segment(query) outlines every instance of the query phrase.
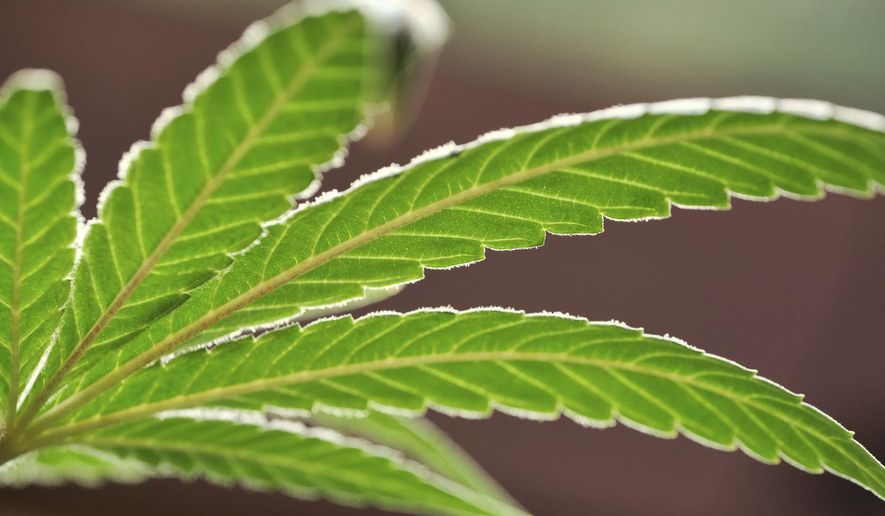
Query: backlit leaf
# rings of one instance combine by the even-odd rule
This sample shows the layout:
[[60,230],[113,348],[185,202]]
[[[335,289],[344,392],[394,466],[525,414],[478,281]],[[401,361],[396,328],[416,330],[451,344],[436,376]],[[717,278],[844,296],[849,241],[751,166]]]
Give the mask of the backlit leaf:
[[65,280],[74,262],[73,244],[77,230],[76,209],[80,193],[79,174],[83,157],[78,155],[78,144],[73,138],[77,123],[67,114],[60,78],[45,70],[25,70],[12,76],[3,87],[0,96],[0,413],[6,413],[6,427],[14,420],[16,402],[47,348],[60,318],[70,288]]
[[230,264],[232,254],[250,245],[264,232],[262,225],[291,209],[293,198],[313,193],[322,170],[339,164],[349,139],[361,134],[370,111],[376,106],[383,76],[383,51],[390,35],[378,31],[359,10],[342,10],[313,16],[289,9],[249,29],[243,38],[220,56],[218,65],[206,71],[184,93],[184,105],[165,111],[153,128],[152,141],[137,143],[121,163],[121,179],[109,185],[101,197],[98,219],[90,223],[83,247],[83,257],[73,276],[74,298],[37,389],[39,396],[34,405],[42,404],[71,371],[87,367],[95,359],[138,333],[145,325],[182,302],[190,291]]
[[188,478],[201,477],[223,485],[238,484],[254,489],[284,492],[302,498],[312,499],[321,497],[352,505],[370,505],[424,513],[513,515],[522,513],[493,500],[477,495],[386,452],[382,449],[338,438],[324,438],[293,425],[270,425],[240,424],[226,421],[181,419],[148,420],[85,436],[79,439],[93,448],[156,467],[160,475]]
[[[109,355],[65,391],[79,394],[64,403],[73,407],[188,342],[200,342],[200,333],[220,323],[228,328],[277,323],[285,309],[295,318],[307,307],[332,304],[364,296],[367,288],[384,288],[422,279],[425,268],[446,268],[482,260],[486,249],[518,249],[542,245],[546,234],[596,234],[603,230],[603,218],[630,220],[667,217],[672,205],[726,209],[732,194],[768,200],[782,193],[811,200],[821,197],[826,189],[871,197],[885,182],[885,120],[879,115],[808,101],[741,98],[710,101],[705,99],[620,107],[583,116],[575,115],[520,129],[499,132],[462,147],[450,147],[418,158],[408,167],[388,170],[358,181],[346,194],[326,196],[314,204],[303,206],[279,224],[268,227],[268,235],[253,249],[237,258],[229,270],[194,291],[188,300],[121,349]],[[273,321],[261,320],[263,306],[274,306]]]
[[792,393],[731,362],[707,354],[671,339],[644,335],[640,331],[609,323],[593,323],[570,317],[489,310],[469,312],[425,311],[405,315],[383,314],[358,319],[335,318],[226,344],[211,351],[197,351],[146,369],[91,402],[55,433],[60,436],[145,417],[156,412],[208,405],[261,409],[271,406],[310,411],[323,407],[360,411],[376,406],[422,413],[428,406],[456,414],[487,415],[494,407],[525,418],[552,419],[562,412],[590,426],[609,426],[616,420],[655,435],[674,438],[679,432],[707,445],[728,450],[740,448],[761,461],[776,463],[781,457],[805,471],[820,472],[826,469],[851,480],[885,498],[885,468],[853,439],[853,434]]

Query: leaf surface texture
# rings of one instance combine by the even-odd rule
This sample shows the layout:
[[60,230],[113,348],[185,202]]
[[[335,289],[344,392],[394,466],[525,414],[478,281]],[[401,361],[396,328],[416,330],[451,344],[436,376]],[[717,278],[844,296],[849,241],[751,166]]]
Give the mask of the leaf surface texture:
[[66,278],[75,260],[73,244],[77,230],[76,206],[79,183],[76,150],[78,146],[70,132],[59,79],[48,71],[27,70],[12,76],[4,87],[5,94],[0,99],[0,412],[5,412],[9,420],[14,419],[14,405],[49,344],[68,294],[69,287]]
[[380,43],[359,12],[347,11],[306,18],[298,22],[269,27],[270,34],[250,49],[246,38],[223,56],[212,81],[208,72],[185,92],[186,104],[168,111],[156,122],[152,142],[137,144],[120,166],[124,178],[108,187],[102,197],[99,219],[90,224],[83,248],[83,257],[74,275],[74,298],[43,378],[51,379],[50,392],[71,369],[87,367],[98,357],[136,335],[144,326],[186,299],[188,292],[230,264],[232,254],[245,248],[263,233],[262,224],[292,208],[292,197],[312,190],[321,168],[336,164],[350,134],[361,125],[374,101],[378,77],[374,68]]
[[760,460],[776,463],[780,457],[807,471],[820,472],[826,469],[856,482],[881,496],[885,495],[885,469],[844,428],[790,392],[737,365],[669,339],[645,335],[640,331],[616,325],[553,315],[528,316],[515,312],[483,310],[471,312],[430,311],[370,316],[360,319],[336,318],[229,343],[214,350],[189,353],[143,371],[104,394],[75,415],[64,432],[84,431],[146,416],[161,411],[208,405],[260,409],[270,406],[313,411],[320,406],[354,410],[383,407],[421,412],[429,406],[457,414],[487,415],[493,407],[525,417],[551,419],[563,412],[586,424],[609,427],[616,420],[654,434],[673,438],[680,432],[707,445],[730,450],[739,447]]
[[239,424],[227,421],[170,418],[161,420],[148,420],[89,435],[80,440],[97,449],[156,467],[162,474],[187,478],[202,477],[222,485],[239,484],[253,489],[277,491],[308,499],[321,497],[352,505],[368,505],[425,513],[470,514],[517,514],[501,504],[475,495],[420,468],[410,466],[401,457],[391,456],[378,447],[359,446],[342,438],[336,440],[317,437],[296,428]]
[[107,374],[118,363],[129,373],[188,342],[211,340],[247,326],[279,322],[284,312],[296,317],[304,307],[328,305],[364,296],[366,288],[380,288],[421,280],[425,268],[446,268],[482,260],[486,249],[518,249],[542,245],[546,234],[596,234],[603,230],[603,218],[630,220],[667,217],[671,204],[720,209],[728,208],[731,193],[769,200],[782,192],[811,199],[821,197],[826,189],[870,197],[885,181],[885,134],[835,120],[819,120],[776,111],[766,114],[711,110],[699,115],[646,114],[632,118],[607,117],[605,112],[498,134],[448,152],[425,155],[407,167],[359,181],[347,192],[301,208],[281,223],[268,228],[268,235],[220,276],[198,288],[187,301],[84,376],[74,392]]

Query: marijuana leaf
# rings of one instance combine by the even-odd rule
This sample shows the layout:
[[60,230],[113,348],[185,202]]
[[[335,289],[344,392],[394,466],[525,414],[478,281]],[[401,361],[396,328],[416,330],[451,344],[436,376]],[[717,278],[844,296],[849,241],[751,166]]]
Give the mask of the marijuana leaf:
[[73,242],[77,231],[76,207],[79,193],[79,176],[82,160],[77,154],[79,147],[72,137],[77,125],[68,117],[58,76],[46,71],[25,70],[11,77],[0,95],[0,190],[2,194],[0,205],[0,245],[0,413],[6,414],[6,426],[11,426],[15,420],[18,400],[47,346],[60,317],[60,310],[68,295],[68,284],[64,280],[74,262]]
[[194,352],[144,370],[80,409],[64,427],[44,435],[47,442],[167,411],[197,406],[226,406],[261,410],[267,406],[313,411],[319,406],[365,411],[370,406],[422,412],[428,406],[457,414],[487,415],[493,406],[526,418],[551,419],[561,411],[590,426],[609,426],[617,419],[631,427],[670,438],[680,432],[707,445],[730,450],[739,447],[762,461],[776,463],[780,456],[806,471],[821,472],[826,469],[852,480],[881,496],[885,495],[885,469],[837,423],[803,402],[801,397],[756,376],[754,372],[670,339],[644,335],[640,331],[616,325],[553,315],[532,315],[495,310],[465,312],[434,311],[369,316],[356,321],[348,317],[331,319],[225,344],[214,350]]
[[367,288],[382,288],[419,280],[425,268],[445,268],[482,260],[485,249],[517,249],[543,245],[545,233],[594,234],[602,231],[603,216],[621,221],[668,217],[671,204],[722,209],[729,207],[729,194],[770,200],[780,192],[806,199],[820,198],[826,189],[869,197],[885,183],[885,134],[870,128],[885,125],[879,116],[820,103],[739,98],[716,101],[698,100],[621,107],[584,116],[571,116],[517,130],[502,131],[462,147],[451,147],[420,157],[403,169],[395,168],[358,181],[349,191],[302,207],[271,228],[260,244],[235,260],[229,270],[193,291],[190,298],[124,347],[112,353],[64,391],[70,397],[53,410],[50,420],[71,410],[150,363],[175,350],[220,322],[234,326],[281,323],[257,319],[261,312],[239,312],[248,306],[286,307],[296,317],[303,308],[361,297]]
[[85,437],[82,442],[92,447],[156,467],[161,476],[203,477],[221,484],[238,483],[256,489],[280,491],[310,499],[321,496],[349,504],[366,504],[414,511],[471,514],[518,514],[517,510],[463,489],[380,449],[338,437],[317,436],[296,425],[276,424],[267,425],[236,423],[220,420],[195,420],[188,417],[148,420],[115,428],[113,432],[98,432]]
[[681,343],[620,325],[551,314],[530,315],[501,309],[419,311],[329,318],[388,297],[432,268],[450,268],[483,260],[486,251],[542,246],[547,233],[591,235],[603,231],[603,221],[669,217],[671,206],[728,209],[732,195],[766,201],[784,195],[812,201],[831,191],[869,198],[885,188],[885,117],[821,102],[763,98],[693,99],[619,107],[491,133],[465,146],[449,145],[358,180],[350,189],[293,207],[294,201],[312,195],[323,171],[340,163],[349,140],[361,134],[371,114],[393,91],[406,90],[416,55],[440,42],[394,20],[415,10],[439,22],[431,4],[333,3],[319,11],[288,10],[252,28],[185,92],[184,104],[161,115],[150,142],[135,145],[99,202],[99,216],[84,229],[75,266],[79,154],[58,79],[46,71],[14,75],[0,95],[0,408],[0,484],[133,481],[150,476],[194,477],[341,501],[433,513],[523,514],[522,509],[432,425],[414,417],[431,408],[457,415],[486,416],[494,409],[539,420],[567,415],[584,425],[609,426],[617,422],[666,438],[682,434],[714,448],[739,449],[764,462],[786,461],[809,472],[832,471],[885,498],[885,469],[847,430],[794,394],[749,370]]
[[[99,219],[90,223],[83,247],[83,257],[73,278],[74,296],[41,380],[46,382],[31,407],[32,414],[76,366],[86,366],[103,353],[137,334],[146,324],[183,301],[187,292],[228,265],[232,254],[242,250],[262,234],[262,225],[291,208],[290,197],[309,195],[321,171],[339,162],[348,138],[358,134],[370,108],[378,99],[380,70],[377,65],[385,36],[378,34],[358,11],[343,11],[300,19],[280,15],[251,29],[243,40],[221,55],[220,62],[185,91],[185,105],[166,111],[154,126],[152,143],[137,143],[121,166],[121,180],[110,184],[102,196]],[[256,45],[256,32],[270,32]]]

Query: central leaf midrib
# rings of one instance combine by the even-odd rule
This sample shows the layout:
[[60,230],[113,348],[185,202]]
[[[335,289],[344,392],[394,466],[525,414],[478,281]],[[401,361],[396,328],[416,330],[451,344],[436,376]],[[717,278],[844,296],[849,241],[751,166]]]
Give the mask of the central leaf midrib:
[[[293,386],[322,380],[389,370],[456,363],[469,363],[503,361],[535,361],[543,363],[559,363],[598,367],[607,370],[620,370],[644,374],[709,391],[739,403],[751,406],[830,443],[845,443],[844,439],[822,434],[814,427],[806,425],[800,420],[793,420],[780,412],[758,401],[752,396],[744,396],[690,376],[685,376],[634,363],[571,355],[566,353],[508,351],[461,353],[450,353],[402,358],[386,358],[375,361],[331,367],[324,369],[301,371],[271,379],[260,379],[236,385],[211,389],[195,394],[181,396],[83,420],[45,433],[39,440],[51,442],[58,436],[68,437],[89,431],[141,419],[160,412],[198,406],[210,402],[277,388]],[[859,466],[868,472],[864,465]]]
[[207,183],[187,209],[171,228],[154,250],[146,259],[79,343],[43,390],[36,403],[37,409],[59,385],[62,379],[99,335],[149,274],[160,259],[171,247],[179,236],[190,223],[209,198],[244,156],[289,100],[308,79],[310,75],[324,59],[342,43],[346,32],[342,29],[338,28],[327,42],[323,44],[313,57],[280,92],[264,114],[249,131],[242,142],[238,145],[216,174]]
[[[239,309],[283,285],[290,282],[341,255],[362,245],[416,221],[451,207],[484,195],[500,188],[521,182],[561,168],[596,160],[629,151],[640,150],[682,141],[729,135],[779,133],[786,132],[784,126],[776,124],[770,127],[725,131],[704,130],[667,138],[642,140],[638,143],[615,146],[600,151],[596,149],[565,158],[549,164],[526,169],[463,191],[413,211],[408,212],[313,256],[252,288],[171,335],[145,352],[151,357],[142,366],[160,357],[177,344],[184,341]],[[137,360],[141,355],[132,359]]]

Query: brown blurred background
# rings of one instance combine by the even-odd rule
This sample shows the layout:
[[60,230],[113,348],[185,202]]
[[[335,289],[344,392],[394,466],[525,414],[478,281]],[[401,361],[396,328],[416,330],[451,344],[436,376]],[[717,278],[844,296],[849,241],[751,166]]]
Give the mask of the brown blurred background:
[[[727,356],[798,392],[851,429],[875,456],[885,457],[885,352],[882,321],[885,311],[885,198],[866,202],[833,196],[814,204],[785,200],[761,205],[736,200],[730,212],[675,212],[671,220],[640,224],[610,223],[605,234],[587,239],[554,237],[540,250],[490,254],[486,261],[469,268],[433,273],[381,307],[404,310],[426,305],[509,306],[530,311],[559,310],[598,320],[617,319],[656,333],[669,333],[716,354]],[[357,146],[346,167],[328,174],[326,185],[342,188],[359,175],[452,139],[463,142],[494,128],[536,121],[558,112],[591,110],[613,104],[680,97],[746,94],[821,98],[852,106],[885,112],[885,2],[854,0],[714,1],[444,0],[455,30],[416,122],[391,149]],[[812,476],[786,466],[765,466],[743,455],[709,450],[682,438],[666,442],[620,427],[603,431],[584,429],[568,421],[539,424],[499,415],[482,423],[433,417],[526,507],[537,514],[565,515],[602,514],[882,514],[883,504],[863,489],[830,475]],[[48,67],[64,75],[88,154],[86,215],[92,216],[96,194],[116,172],[118,159],[135,139],[144,139],[161,108],[180,103],[180,90],[253,20],[271,12],[280,1],[220,1],[0,0],[0,80],[21,67]],[[0,514],[66,515],[291,514],[359,514],[356,510],[236,489],[159,480],[136,486],[0,489]]]

